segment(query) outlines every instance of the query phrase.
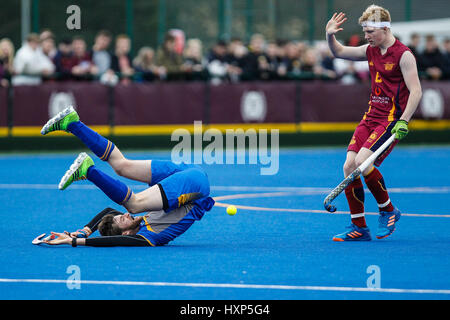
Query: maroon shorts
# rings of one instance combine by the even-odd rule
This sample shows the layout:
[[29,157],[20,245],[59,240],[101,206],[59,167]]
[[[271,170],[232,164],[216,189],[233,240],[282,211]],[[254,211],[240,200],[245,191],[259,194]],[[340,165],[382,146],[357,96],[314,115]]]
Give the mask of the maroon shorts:
[[[366,120],[361,121],[355,130],[348,147],[346,151],[353,151],[357,153],[359,152],[361,148],[366,148],[374,152],[391,136],[391,131],[397,121],[390,122],[386,124],[382,124],[378,122],[371,120]],[[383,161],[389,154],[398,142],[399,141],[395,140],[376,160],[374,164],[379,167]]]

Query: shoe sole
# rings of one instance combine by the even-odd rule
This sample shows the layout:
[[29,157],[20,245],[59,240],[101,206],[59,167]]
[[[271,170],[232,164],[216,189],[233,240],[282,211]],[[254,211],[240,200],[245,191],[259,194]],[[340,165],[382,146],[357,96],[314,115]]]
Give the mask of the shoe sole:
[[358,239],[346,240],[339,238],[333,238],[332,240],[336,242],[350,242],[365,241],[370,241],[373,239]]
[[74,106],[70,106],[60,112],[55,116],[48,121],[42,128],[41,131],[41,135],[45,135],[45,134],[49,133],[49,128],[57,122],[61,120],[69,114],[75,111],[76,110],[72,107]]
[[[395,224],[394,225],[394,229],[388,234],[384,236],[376,236],[377,239],[383,239],[388,237],[393,234],[396,229]],[[399,214],[399,216],[395,219],[395,223],[396,223],[400,220],[401,216],[401,214]]]
[[391,233],[388,234],[384,236],[376,236],[377,239],[383,239],[388,237],[394,233],[395,229],[396,228],[394,228]]
[[85,152],[79,154],[79,155],[72,164],[61,179],[59,184],[58,186],[59,190],[64,190],[63,188],[65,184],[69,179],[80,167],[84,161],[88,156]]

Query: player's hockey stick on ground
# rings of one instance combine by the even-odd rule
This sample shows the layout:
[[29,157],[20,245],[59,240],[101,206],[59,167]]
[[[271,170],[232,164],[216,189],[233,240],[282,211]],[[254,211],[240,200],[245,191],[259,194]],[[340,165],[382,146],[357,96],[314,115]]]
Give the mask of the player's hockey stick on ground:
[[45,243],[45,241],[53,240],[55,238],[54,236],[50,234],[47,237],[45,232],[37,237],[32,241],[32,244],[37,245],[42,244],[40,243]]
[[344,189],[362,173],[365,169],[375,161],[378,157],[395,139],[395,135],[392,135],[389,139],[382,144],[372,155],[368,158],[356,169],[349,175],[336,187],[332,190],[330,194],[325,198],[324,202],[324,206],[327,211],[332,212],[336,212],[336,207],[330,204]]

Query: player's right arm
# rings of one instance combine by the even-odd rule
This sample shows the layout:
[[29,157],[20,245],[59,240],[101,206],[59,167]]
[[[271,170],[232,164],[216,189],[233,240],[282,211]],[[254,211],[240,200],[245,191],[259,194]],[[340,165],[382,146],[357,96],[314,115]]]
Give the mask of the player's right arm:
[[328,45],[334,57],[339,58],[356,61],[367,60],[366,51],[368,44],[357,47],[344,46],[337,41],[335,35],[338,32],[344,29],[340,27],[347,19],[344,13],[340,12],[340,14],[334,13],[332,17],[328,22],[326,26],[326,36]]
[[82,246],[105,247],[126,246],[130,247],[145,246],[152,246],[149,242],[142,237],[137,235],[125,235],[109,236],[105,236],[90,238],[72,238],[69,234],[65,233],[60,233],[52,232],[51,234],[56,238],[52,240],[47,240],[43,242],[50,245],[59,245],[66,244],[74,246]]

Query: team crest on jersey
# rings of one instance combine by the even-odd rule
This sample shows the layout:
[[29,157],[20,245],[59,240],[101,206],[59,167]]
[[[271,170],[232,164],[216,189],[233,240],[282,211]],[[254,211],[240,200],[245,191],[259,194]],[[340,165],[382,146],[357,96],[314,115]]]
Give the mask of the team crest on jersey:
[[373,61],[370,61],[369,64],[369,66],[374,66],[374,65]]
[[391,71],[393,68],[395,64],[396,63],[385,63],[384,66],[385,66],[385,70],[387,71]]
[[377,138],[377,133],[375,132],[371,134],[368,139],[368,142],[371,143]]

